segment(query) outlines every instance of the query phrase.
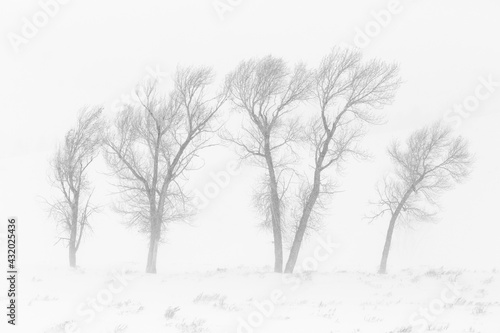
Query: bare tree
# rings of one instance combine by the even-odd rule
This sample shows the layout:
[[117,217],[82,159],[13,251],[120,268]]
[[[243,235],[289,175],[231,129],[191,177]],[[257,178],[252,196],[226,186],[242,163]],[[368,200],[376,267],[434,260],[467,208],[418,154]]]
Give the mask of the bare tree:
[[56,153],[51,162],[52,174],[51,179],[52,185],[60,191],[62,198],[49,203],[51,208],[51,212],[57,219],[58,224],[63,230],[64,236],[59,239],[67,242],[69,250],[69,263],[71,267],[76,267],[76,254],[80,247],[85,230],[90,229],[89,218],[96,209],[90,202],[92,192],[88,176],[88,168],[97,155],[102,142],[102,124],[101,119],[102,107],[93,108],[83,108],[79,113],[76,126],[67,133],[63,144],[59,146]]
[[114,124],[105,141],[107,161],[119,180],[118,187],[122,196],[122,204],[117,207],[129,217],[129,225],[137,227],[149,235],[149,248],[146,269],[146,273],[156,273],[157,250],[167,223],[186,219],[190,214],[189,198],[183,190],[186,172],[195,168],[200,151],[210,145],[209,141],[213,133],[212,123],[226,98],[225,92],[217,93],[209,91],[214,76],[212,70],[207,68],[179,68],[176,73],[172,90],[167,97],[159,96],[156,82],[149,82],[138,89],[137,94],[140,105],[130,105],[117,115]]
[[373,109],[379,109],[392,102],[394,96],[400,82],[398,76],[398,67],[375,60],[363,62],[360,52],[335,48],[331,53],[324,57],[315,73],[313,90],[317,106],[317,110],[307,131],[305,139],[312,151],[314,158],[312,166],[312,178],[300,188],[301,208],[297,217],[298,222],[289,258],[286,265],[285,272],[292,273],[294,269],[302,242],[307,230],[310,226],[311,217],[317,213],[317,209],[322,207],[324,202],[324,196],[333,193],[332,183],[324,174],[327,169],[339,165],[349,156],[361,154],[356,146],[356,142],[363,134],[362,126],[367,123],[374,124],[380,118],[373,113]]
[[267,223],[272,227],[274,246],[275,263],[274,268],[275,272],[283,272],[283,216],[282,209],[284,196],[290,179],[286,176],[293,151],[290,144],[297,139],[300,130],[297,119],[289,117],[292,110],[302,101],[308,99],[310,92],[310,73],[302,63],[291,69],[283,59],[268,56],[258,59],[253,59],[241,62],[234,71],[227,76],[227,86],[229,90],[229,97],[237,109],[245,114],[247,120],[243,128],[243,135],[231,135],[227,134],[223,137],[230,141],[240,148],[241,156],[255,162],[266,170],[266,175],[261,189],[256,197],[257,206],[262,210]]
[[444,127],[440,122],[415,132],[409,137],[404,145],[396,140],[390,147],[388,152],[395,167],[394,173],[384,178],[383,182],[378,187],[378,200],[375,204],[376,209],[373,219],[389,214],[390,220],[378,273],[385,274],[394,229],[397,222],[407,220],[424,220],[432,218],[435,214],[436,201],[437,195],[450,188],[456,183],[464,180],[470,172],[472,164],[472,158],[468,148],[468,142],[459,136],[455,137],[449,128]]

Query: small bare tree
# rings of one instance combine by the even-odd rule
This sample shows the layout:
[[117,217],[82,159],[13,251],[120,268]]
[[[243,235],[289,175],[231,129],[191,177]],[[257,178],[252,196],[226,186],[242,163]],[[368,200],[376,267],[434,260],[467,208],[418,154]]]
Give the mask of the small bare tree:
[[179,68],[176,73],[172,90],[168,97],[159,96],[155,82],[146,83],[136,92],[141,105],[130,105],[117,115],[113,127],[109,132],[105,141],[107,161],[119,180],[118,187],[122,196],[122,204],[117,208],[129,216],[129,225],[138,227],[140,231],[147,233],[149,237],[149,248],[146,269],[146,273],[156,273],[156,267],[158,246],[168,222],[186,219],[190,213],[188,197],[182,190],[186,172],[196,167],[195,163],[201,150],[209,146],[209,141],[213,133],[212,123],[226,98],[225,92],[212,94],[209,90],[214,76],[212,70],[207,68]]
[[51,162],[51,166],[53,173],[50,178],[53,186],[62,194],[62,198],[49,203],[51,208],[51,214],[57,218],[58,225],[63,229],[64,236],[59,239],[67,242],[69,250],[69,263],[71,267],[76,267],[76,254],[80,247],[82,238],[86,230],[90,229],[89,218],[96,209],[90,202],[92,194],[90,183],[88,179],[88,168],[97,155],[102,142],[102,124],[101,119],[102,107],[84,108],[79,113],[76,126],[67,133],[64,141],[58,148],[56,153]]
[[464,180],[470,174],[472,163],[472,158],[469,152],[467,141],[459,136],[454,136],[450,129],[440,123],[436,123],[415,132],[408,138],[405,145],[396,140],[390,147],[388,152],[395,167],[394,173],[384,178],[382,183],[378,187],[378,200],[375,204],[375,212],[370,219],[374,219],[389,214],[390,220],[378,273],[385,274],[394,229],[397,221],[410,220],[424,220],[432,218],[435,214],[436,201],[437,195],[450,188],[456,183]]
[[333,193],[331,181],[324,175],[326,170],[334,166],[338,166],[349,156],[361,154],[356,145],[356,141],[363,135],[362,126],[367,123],[374,124],[380,118],[373,113],[373,109],[379,109],[392,102],[394,96],[399,84],[398,67],[375,60],[363,63],[360,52],[335,48],[331,53],[324,57],[315,73],[313,89],[318,111],[314,115],[306,134],[305,139],[312,151],[314,158],[312,165],[312,177],[302,186],[299,196],[301,200],[301,208],[298,213],[296,230],[285,272],[292,273],[294,269],[302,242],[307,230],[310,226],[311,217],[317,214],[317,210],[323,206],[324,196]]
[[293,148],[289,145],[296,140],[300,131],[300,127],[297,119],[289,117],[292,110],[302,101],[308,99],[310,92],[310,73],[302,63],[290,69],[283,59],[268,56],[258,59],[253,59],[241,62],[233,72],[228,75],[226,80],[230,99],[238,110],[244,113],[247,119],[243,128],[243,135],[231,135],[226,133],[225,138],[240,148],[241,156],[255,162],[266,170],[266,176],[260,191],[256,197],[257,206],[265,216],[265,225],[271,224],[273,234],[275,263],[274,268],[275,272],[283,272],[283,218],[282,207],[288,181],[285,175],[289,169]]

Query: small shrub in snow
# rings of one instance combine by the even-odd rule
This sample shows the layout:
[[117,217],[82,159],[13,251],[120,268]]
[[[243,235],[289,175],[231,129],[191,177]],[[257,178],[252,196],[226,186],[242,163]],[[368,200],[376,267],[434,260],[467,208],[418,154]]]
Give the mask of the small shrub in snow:
[[478,304],[473,308],[472,313],[472,314],[477,316],[478,315],[482,315],[486,314],[486,307],[482,304]]
[[226,310],[231,311],[236,310],[235,306],[231,305],[229,305],[226,301],[227,296],[216,293],[217,294],[207,294],[201,293],[192,301],[195,303],[205,303],[213,305],[215,307]]
[[204,327],[206,322],[204,319],[200,319],[196,318],[192,322],[188,323],[184,320],[180,323],[176,324],[176,328],[180,330],[181,332],[186,333],[202,333],[206,331]]
[[175,315],[180,309],[179,307],[169,307],[165,312],[164,317],[167,319],[172,319]]

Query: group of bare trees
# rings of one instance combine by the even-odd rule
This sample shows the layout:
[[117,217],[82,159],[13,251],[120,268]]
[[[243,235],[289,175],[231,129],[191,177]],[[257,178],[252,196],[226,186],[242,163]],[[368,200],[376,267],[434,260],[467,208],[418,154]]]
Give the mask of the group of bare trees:
[[[171,90],[162,95],[156,82],[145,83],[136,90],[138,103],[128,105],[115,115],[112,121],[104,121],[101,108],[86,108],[80,113],[76,128],[68,132],[53,160],[53,184],[62,194],[61,199],[53,201],[51,207],[63,229],[68,246],[71,266],[76,266],[76,254],[85,231],[90,228],[89,217],[96,208],[90,204],[92,189],[88,181],[88,167],[101,148],[108,165],[117,181],[116,186],[120,199],[116,208],[127,217],[127,223],[148,235],[149,243],[146,272],[156,273],[157,251],[168,224],[173,221],[186,220],[195,213],[185,189],[187,174],[201,165],[200,152],[215,143],[214,137],[218,136],[235,148],[243,159],[261,167],[264,175],[254,195],[256,207],[262,215],[263,224],[272,231],[274,244],[275,272],[293,273],[303,241],[309,229],[316,227],[322,212],[334,192],[337,175],[335,169],[342,166],[348,158],[363,155],[358,145],[368,125],[378,124],[381,120],[380,109],[391,103],[400,84],[398,66],[377,60],[365,61],[359,52],[335,48],[322,60],[317,68],[309,69],[303,62],[291,67],[284,59],[270,56],[242,61],[226,78],[221,88],[214,87],[214,74],[209,68],[179,68],[174,75]],[[465,141],[438,124],[413,133],[405,146],[396,143],[388,150],[396,168],[394,174],[386,177],[378,192],[380,200],[373,218],[389,213],[391,217],[380,270],[384,274],[394,228],[397,221],[406,218],[422,219],[430,216],[425,203],[435,203],[435,195],[466,177],[470,169],[471,159]],[[220,129],[219,117],[226,102],[243,117],[242,127]],[[284,247],[290,248],[288,258],[284,267]]]
[[[249,120],[244,128],[244,135],[227,137],[238,146],[243,158],[250,158],[263,166],[266,171],[263,188],[259,196],[258,203],[272,228],[275,250],[275,272],[283,272],[283,232],[291,231],[293,240],[284,272],[293,272],[303,240],[313,216],[332,192],[332,185],[327,170],[338,165],[351,155],[360,153],[356,147],[357,140],[361,137],[363,124],[375,123],[379,117],[372,112],[391,102],[399,85],[398,70],[397,66],[377,61],[363,61],[360,52],[348,50],[335,49],[321,61],[317,69],[309,71],[303,63],[290,68],[283,59],[268,57],[243,61],[227,78],[229,97],[237,109],[243,111]],[[309,165],[302,176],[294,174],[294,157],[299,150],[310,157],[299,159]],[[292,228],[286,228],[284,217],[290,215],[287,209],[291,209]],[[296,190],[295,198],[287,202],[287,191]],[[302,112],[294,112],[300,106]]]
[[311,74],[302,63],[291,70],[284,60],[269,56],[264,58],[244,61],[227,77],[227,85],[229,89],[229,99],[233,102],[237,109],[245,113],[249,120],[248,125],[243,126],[244,135],[234,136],[230,135],[226,138],[241,148],[242,158],[250,158],[264,166],[266,173],[264,181],[263,192],[257,203],[272,228],[274,243],[275,264],[274,268],[275,272],[283,272],[283,242],[282,238],[283,218],[283,197],[287,188],[285,178],[286,172],[291,163],[290,157],[293,153],[293,143],[299,139],[299,123],[289,119],[289,115],[297,104],[308,99],[310,94]]

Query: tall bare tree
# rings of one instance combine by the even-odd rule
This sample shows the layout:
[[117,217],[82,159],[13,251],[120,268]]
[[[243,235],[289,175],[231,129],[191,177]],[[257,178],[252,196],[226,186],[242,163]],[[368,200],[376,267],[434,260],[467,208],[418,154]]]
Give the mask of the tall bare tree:
[[129,223],[149,235],[149,248],[146,269],[146,273],[156,273],[157,250],[167,223],[173,221],[186,219],[190,213],[189,198],[183,190],[183,183],[186,173],[196,167],[196,161],[201,150],[209,146],[214,129],[212,123],[226,98],[225,92],[216,92],[210,91],[214,76],[212,70],[207,68],[179,68],[176,73],[170,94],[166,97],[159,95],[156,82],[149,82],[137,90],[139,105],[130,105],[117,115],[113,127],[109,132],[105,141],[106,148],[106,158],[119,180],[118,187],[122,195],[122,204],[117,208],[129,216]]
[[82,108],[78,116],[76,127],[67,132],[63,143],[58,148],[56,153],[51,162],[52,174],[51,179],[52,185],[60,191],[62,198],[49,203],[51,208],[51,212],[57,219],[58,225],[63,228],[64,236],[59,239],[67,242],[69,251],[69,263],[71,267],[76,267],[76,254],[80,247],[85,230],[90,229],[89,218],[96,209],[90,202],[92,194],[91,185],[88,178],[88,168],[96,157],[102,142],[102,124],[101,119],[102,107]]
[[408,138],[405,144],[395,141],[390,147],[388,151],[395,168],[394,173],[384,178],[382,183],[378,187],[378,200],[375,204],[375,214],[370,218],[374,219],[389,214],[390,219],[379,270],[380,274],[385,274],[394,230],[396,223],[405,220],[425,220],[431,218],[435,215],[436,199],[439,194],[452,187],[455,183],[463,181],[470,174],[472,163],[472,158],[468,148],[468,142],[460,136],[454,136],[451,130],[440,123],[435,124],[416,131]]
[[268,56],[258,59],[253,59],[241,62],[227,77],[227,85],[230,99],[238,110],[245,114],[246,121],[242,132],[237,135],[224,135],[226,139],[239,146],[242,157],[250,159],[267,170],[262,190],[257,197],[257,201],[272,229],[273,234],[275,262],[274,268],[275,272],[283,272],[283,215],[282,211],[283,199],[287,185],[286,173],[293,150],[289,145],[297,139],[300,130],[296,118],[289,117],[293,109],[302,101],[308,99],[310,92],[310,73],[302,63],[291,69],[283,59]]
[[375,60],[363,62],[359,51],[343,50],[335,47],[321,62],[315,73],[313,89],[317,107],[305,138],[311,149],[314,157],[312,165],[312,177],[301,188],[301,208],[297,217],[298,222],[288,261],[284,272],[293,273],[304,236],[310,225],[311,218],[322,205],[322,197],[332,193],[332,183],[325,174],[327,169],[337,166],[349,156],[359,154],[356,143],[363,133],[362,126],[366,124],[375,124],[379,118],[373,111],[391,103],[399,85],[398,66]]

